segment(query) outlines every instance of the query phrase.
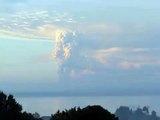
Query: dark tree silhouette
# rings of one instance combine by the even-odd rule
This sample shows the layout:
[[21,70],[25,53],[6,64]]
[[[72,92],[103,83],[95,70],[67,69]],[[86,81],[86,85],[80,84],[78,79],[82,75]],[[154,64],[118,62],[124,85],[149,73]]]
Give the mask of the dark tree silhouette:
[[51,116],[51,120],[118,120],[118,118],[116,118],[114,114],[111,114],[111,113],[100,106],[88,106],[82,109],[78,108],[80,107],[76,108],[77,107],[72,108],[69,110],[61,111],[63,112],[57,111],[57,113]]
[[18,103],[16,101],[13,96],[14,95],[8,95],[8,96],[4,94],[4,93],[0,91],[0,120],[39,120],[35,118],[34,118],[32,114],[26,112],[22,112],[22,106]]
[[149,114],[149,107],[145,106],[144,106],[142,110],[147,114]]

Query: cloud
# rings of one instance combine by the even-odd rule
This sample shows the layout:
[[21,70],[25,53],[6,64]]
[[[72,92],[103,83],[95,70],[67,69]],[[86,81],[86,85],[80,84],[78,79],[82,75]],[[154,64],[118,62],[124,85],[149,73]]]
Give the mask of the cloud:
[[53,56],[54,60],[57,60],[59,64],[59,72],[58,72],[60,81],[61,80],[86,79],[94,79],[98,77],[96,76],[104,76],[102,77],[108,76],[109,73],[106,75],[107,71],[109,72],[111,68],[112,69],[120,70],[139,69],[143,69],[144,67],[148,67],[160,65],[160,58],[153,55],[153,53],[158,53],[160,50],[159,48],[138,48],[132,47],[134,48],[116,47],[110,47],[106,48],[102,47],[95,47],[102,44],[102,42],[95,44],[91,44],[93,45],[91,47],[88,43],[88,40],[85,39],[84,34],[76,34],[71,30],[67,30],[61,29],[56,32],[55,37],[56,46],[53,52]]
[[61,61],[65,61],[63,60],[69,59],[69,58],[71,54],[72,48],[76,45],[74,37],[75,37],[75,32],[73,32],[66,30],[60,29],[62,30],[57,30],[55,33],[55,45],[56,43],[55,48],[53,54],[53,59],[59,59]]
[[[74,32],[70,30],[71,31],[58,30],[56,36],[56,46],[54,50],[53,55],[54,60],[57,60],[59,64],[59,72],[58,72],[60,81],[61,80],[67,80],[82,79],[80,80],[87,79],[94,79],[98,77],[96,76],[103,76],[105,78],[110,73],[110,69],[124,70],[133,69],[142,69],[147,66],[147,67],[156,65],[160,65],[160,58],[155,56],[153,57],[151,53],[155,52],[159,52],[160,50],[159,48],[133,48],[113,47],[104,49],[104,48],[101,49],[97,48],[95,49],[89,48],[90,46],[86,49],[87,48],[82,45],[84,45],[85,39],[77,34],[74,34]],[[108,70],[108,74],[106,74]]]
[[[70,17],[67,13],[59,13],[55,11],[51,12],[43,10],[39,10],[41,11],[30,11],[17,12],[10,14],[12,15],[5,15],[0,17],[0,34],[3,35],[16,37],[20,37],[42,39],[48,39],[52,40],[55,35],[54,31],[55,32],[58,29],[66,29],[67,24],[71,25],[74,21],[75,22],[77,21],[75,19]],[[56,20],[58,19],[59,21]]]
[[98,62],[105,65],[106,63],[107,65],[107,58],[108,60],[109,56],[112,56],[120,52],[122,52],[122,48],[114,47],[112,48],[103,49],[99,49],[95,51],[93,52],[95,53],[91,54],[91,56],[92,58],[97,60],[97,62]]
[[123,48],[113,47],[115,48],[100,49],[92,52],[88,54],[89,57],[95,60],[100,64],[102,64],[107,67],[118,67],[124,69],[128,69],[132,68],[134,69],[138,69],[144,66],[160,65],[160,57],[156,56],[153,56],[152,54],[160,51],[160,49],[158,48]]
[[[105,75],[107,70],[111,68],[122,69],[140,69],[145,66],[159,65],[159,57],[154,57],[156,56],[149,53],[158,53],[160,49],[158,48],[149,48],[141,46],[142,47],[134,47],[139,43],[138,39],[135,43],[134,40],[130,40],[124,32],[128,33],[122,29],[118,26],[111,25],[106,23],[87,23],[80,21],[81,23],[72,16],[67,13],[60,13],[55,11],[51,12],[45,11],[34,11],[28,12],[24,11],[22,12],[17,12],[12,15],[6,16],[0,18],[0,34],[3,35],[14,36],[18,37],[39,39],[48,40],[52,40],[55,44],[55,46],[52,54],[52,58],[54,61],[58,61],[59,65],[59,77],[62,81],[62,79],[78,79],[90,76],[92,78],[101,74]],[[125,48],[125,43],[126,45],[130,44],[131,48]],[[135,46],[132,46],[133,41],[135,44]],[[42,57],[42,61],[45,61]],[[129,32],[133,33],[132,31]],[[127,35],[130,36],[131,34]]]
[[[97,23],[87,24],[79,18],[79,19],[74,16],[70,15],[69,13],[63,12],[60,13],[56,11],[38,10],[33,10],[27,11],[23,10],[22,12],[13,12],[12,14],[4,15],[0,17],[0,34],[2,35],[18,37],[32,38],[35,39],[48,39],[52,40],[53,38],[54,32],[58,29],[71,29],[75,31],[83,36],[86,36],[83,38],[90,44],[97,44],[97,39],[101,40],[105,41],[104,42],[108,40],[108,37],[113,36],[120,33],[121,29],[119,27],[110,25],[105,23]],[[80,42],[84,42],[84,40],[83,41]]]
[[8,29],[0,29],[0,34],[3,35],[15,37],[24,38],[36,39],[39,40],[37,39],[42,40],[52,40],[54,38],[55,40],[55,36],[57,29],[62,29],[59,27],[54,25],[48,24],[47,24],[40,26],[36,26],[35,28],[31,28],[27,26],[29,25],[25,26],[24,23],[21,27],[21,25],[18,25],[18,28],[16,30],[13,28],[9,26],[8,25]]
[[123,51],[122,50],[122,48],[115,47],[111,47],[113,48],[101,49],[97,51],[98,53],[111,54],[119,52]]
[[56,31],[55,41],[55,45],[52,56],[53,60],[58,62],[59,66],[59,70],[58,72],[60,81],[61,80],[66,80],[79,79],[85,77],[83,76],[93,75],[94,73],[94,72],[91,67],[90,69],[88,62],[89,63],[88,59],[82,54],[83,52],[83,47],[79,44],[80,38],[79,40],[79,36],[76,32],[69,30],[68,30],[61,29]]

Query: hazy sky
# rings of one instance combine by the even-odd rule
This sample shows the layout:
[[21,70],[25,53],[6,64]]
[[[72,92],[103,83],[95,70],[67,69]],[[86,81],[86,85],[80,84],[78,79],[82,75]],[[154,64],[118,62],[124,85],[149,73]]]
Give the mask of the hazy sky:
[[89,95],[104,95],[139,94],[143,95],[148,94],[158,94],[160,82],[160,33],[160,17],[159,13],[160,9],[160,0],[154,0],[96,0],[98,1],[90,0],[0,0],[0,68],[0,89],[4,91],[13,93],[20,92],[44,92],[60,94],[69,94],[80,95],[84,94]]

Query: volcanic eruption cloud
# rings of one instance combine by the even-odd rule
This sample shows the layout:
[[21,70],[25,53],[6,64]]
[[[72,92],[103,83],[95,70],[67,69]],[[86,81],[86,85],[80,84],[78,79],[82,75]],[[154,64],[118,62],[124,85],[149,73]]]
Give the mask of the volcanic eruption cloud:
[[76,42],[76,33],[72,31],[66,30],[57,30],[55,34],[55,47],[53,51],[52,58],[58,62],[59,68],[59,79],[66,79],[70,78],[70,74],[74,65],[73,65],[74,63],[72,59],[74,58],[72,57],[76,58],[74,57],[76,56],[71,54],[75,54],[76,50],[77,43]]
[[62,63],[66,60],[70,58],[72,52],[72,48],[76,46],[75,37],[75,35],[76,37],[75,32],[64,30],[57,30],[56,33],[55,38],[55,42],[56,46],[55,44],[55,50],[54,48],[53,54],[52,56],[54,60],[58,60],[61,64]]

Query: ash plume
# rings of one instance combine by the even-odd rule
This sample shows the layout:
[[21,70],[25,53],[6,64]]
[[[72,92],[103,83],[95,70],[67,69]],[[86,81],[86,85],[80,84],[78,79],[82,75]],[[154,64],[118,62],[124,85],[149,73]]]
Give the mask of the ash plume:
[[86,75],[93,74],[94,72],[89,69],[88,68],[88,62],[86,58],[86,57],[81,54],[82,53],[81,48],[77,43],[79,43],[81,39],[76,34],[75,32],[67,30],[57,30],[56,34],[55,35],[55,47],[53,53],[52,58],[58,62],[58,71],[59,79],[62,80],[78,79]]
[[72,51],[72,49],[75,45],[76,47],[75,37],[75,35],[76,37],[75,32],[64,30],[58,30],[56,31],[55,40],[55,45],[56,43],[52,56],[52,58],[57,60],[61,63],[70,58]]

